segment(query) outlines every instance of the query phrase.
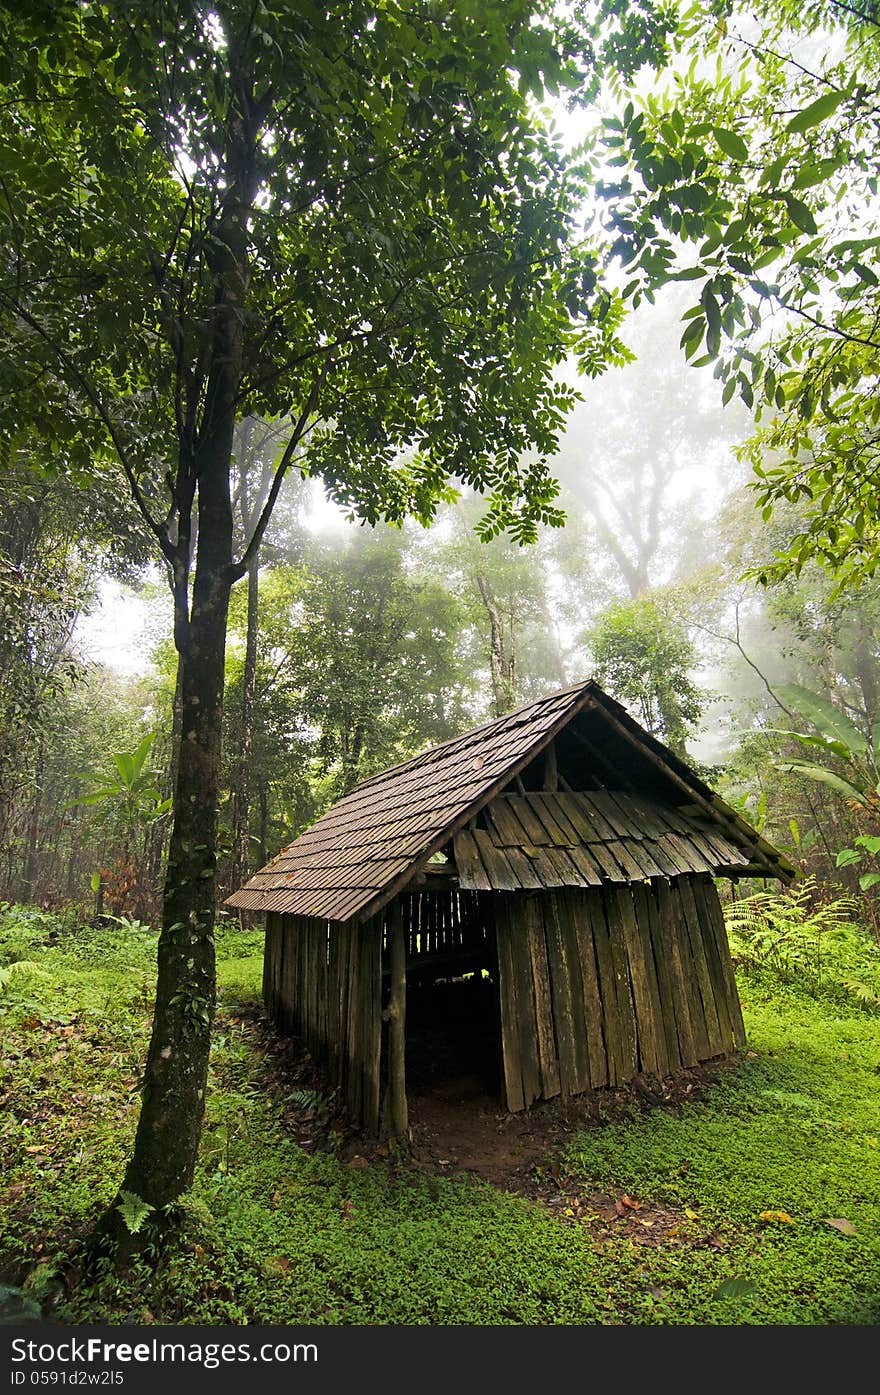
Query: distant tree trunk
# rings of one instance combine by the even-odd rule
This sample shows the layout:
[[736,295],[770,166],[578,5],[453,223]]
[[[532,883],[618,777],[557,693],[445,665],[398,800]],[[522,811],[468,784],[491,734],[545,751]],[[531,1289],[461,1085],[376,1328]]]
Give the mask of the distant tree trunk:
[[253,756],[253,734],[256,686],[258,632],[259,574],[259,554],[255,552],[247,571],[247,601],[246,644],[243,677],[240,747],[233,811],[231,884],[236,888],[247,880],[251,863],[250,846],[251,824],[251,772]]
[[871,646],[867,639],[863,638],[858,642],[855,652],[855,666],[856,674],[862,693],[863,702],[869,725],[873,724],[877,716],[878,700],[878,692],[876,662]]
[[258,794],[260,821],[259,828],[260,856],[260,865],[263,866],[269,860],[268,839],[269,804],[268,797],[268,788],[265,780],[260,780],[258,787]]
[[497,717],[511,710],[516,705],[515,655],[507,637],[501,612],[488,578],[484,573],[478,572],[476,576],[477,585],[490,622],[490,669],[493,694],[493,715]]
[[34,775],[34,791],[29,812],[27,827],[25,853],[21,876],[20,899],[24,902],[33,901],[37,859],[39,824],[42,800],[42,784],[44,764],[44,745],[41,738],[37,751]]

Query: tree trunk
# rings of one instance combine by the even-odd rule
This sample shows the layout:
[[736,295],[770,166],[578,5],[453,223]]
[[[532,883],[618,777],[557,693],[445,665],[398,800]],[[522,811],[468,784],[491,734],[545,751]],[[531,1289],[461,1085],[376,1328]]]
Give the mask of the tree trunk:
[[181,735],[159,945],[156,1003],[135,1145],[121,1188],[154,1208],[148,1222],[134,1237],[128,1234],[116,1203],[98,1226],[98,1237],[109,1233],[116,1242],[120,1261],[169,1221],[175,1203],[193,1182],[203,1117],[216,986],[214,934],[216,859],[226,631],[232,576],[232,512],[230,485],[236,402],[243,370],[243,307],[248,286],[247,219],[258,186],[253,132],[246,132],[245,142],[232,137],[226,160],[229,190],[226,211],[216,231],[209,260],[216,290],[210,365],[197,442],[181,440],[178,470],[179,498],[188,486],[198,490],[198,526],[195,573],[189,605],[189,537],[183,539],[172,576],[181,704]]
[[490,668],[493,693],[493,716],[501,716],[513,708],[516,700],[515,681],[515,657],[506,644],[503,619],[493,591],[485,574],[477,573],[476,580],[490,623]]
[[258,554],[256,552],[249,565],[247,575],[247,609],[246,642],[243,681],[240,749],[235,792],[231,879],[232,887],[237,888],[247,880],[251,861],[250,848],[251,815],[250,776],[253,753],[253,730],[255,703],[258,627],[259,573]]
[[26,902],[33,901],[39,838],[39,824],[42,802],[42,787],[45,753],[42,738],[38,746],[33,780],[34,790],[28,820],[25,857],[21,877],[20,900]]
[[156,1007],[146,1069],[142,1108],[133,1153],[122,1186],[159,1210],[175,1201],[192,1184],[204,1109],[210,1035],[215,1005],[214,894],[225,644],[231,556],[231,513],[223,508],[222,462],[218,457],[215,484],[219,497],[209,509],[202,474],[198,561],[187,641],[180,653],[182,721],[173,828],[170,841],[159,946]]

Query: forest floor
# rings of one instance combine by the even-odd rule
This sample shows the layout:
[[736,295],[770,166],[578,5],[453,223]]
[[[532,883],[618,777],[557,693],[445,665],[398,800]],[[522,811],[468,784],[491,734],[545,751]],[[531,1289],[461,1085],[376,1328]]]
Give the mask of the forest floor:
[[75,1265],[78,1240],[118,1184],[137,1118],[139,1077],[149,1032],[155,936],[138,928],[56,931],[50,918],[33,911],[13,924],[12,956],[25,960],[0,989],[0,1311],[39,1313],[59,1322],[470,1324],[866,1324],[880,1321],[880,1038],[877,1012],[814,997],[764,977],[741,980],[750,1050],[721,1069],[696,1072],[671,1087],[601,1092],[582,1103],[548,1107],[512,1122],[483,1099],[465,1124],[456,1098],[414,1109],[415,1156],[405,1161],[360,1141],[336,1122],[319,1080],[300,1053],[268,1031],[259,1009],[260,945],[255,933],[223,930],[218,948],[222,991],[199,1172],[179,1244],[121,1278],[84,1283]]

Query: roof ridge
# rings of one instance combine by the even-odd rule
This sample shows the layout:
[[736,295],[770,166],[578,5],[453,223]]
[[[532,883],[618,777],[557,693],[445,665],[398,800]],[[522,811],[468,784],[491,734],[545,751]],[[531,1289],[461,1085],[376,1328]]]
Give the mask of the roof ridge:
[[484,722],[442,742],[429,747],[425,750],[358,783],[338,803],[342,803],[364,789],[399,775],[404,770],[441,753],[446,753],[458,743],[463,743],[496,727],[559,698],[597,686],[595,679],[591,678],[554,691],[488,721]]

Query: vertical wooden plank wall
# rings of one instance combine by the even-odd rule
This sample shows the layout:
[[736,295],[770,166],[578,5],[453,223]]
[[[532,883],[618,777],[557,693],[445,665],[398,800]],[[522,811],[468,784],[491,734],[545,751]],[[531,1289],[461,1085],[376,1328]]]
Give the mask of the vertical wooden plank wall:
[[348,1112],[367,1129],[378,1132],[381,1035],[381,917],[362,924],[333,924],[316,917],[284,916],[273,913],[267,916],[263,985],[264,1006],[281,1030],[302,1038],[316,1062],[324,1067],[345,1102]]
[[745,1037],[721,909],[714,883],[708,875],[589,889],[569,888],[536,893],[498,893],[495,898],[506,1108],[516,1112],[537,1100],[625,1082],[640,1072],[660,1076],[743,1046]]
[[[439,959],[452,973],[459,958],[463,969],[472,967],[480,960],[486,968],[494,957],[488,945],[491,923],[487,921],[484,909],[487,898],[479,893],[455,888],[442,888],[406,894],[401,897],[406,952],[408,981],[416,987],[423,981],[431,981],[439,971],[436,965]],[[388,967],[387,934],[382,938],[385,971]]]

